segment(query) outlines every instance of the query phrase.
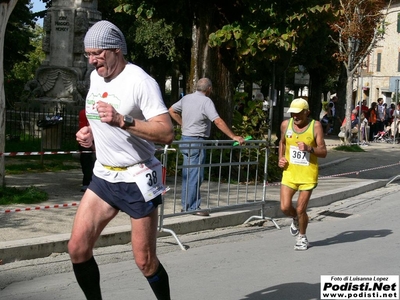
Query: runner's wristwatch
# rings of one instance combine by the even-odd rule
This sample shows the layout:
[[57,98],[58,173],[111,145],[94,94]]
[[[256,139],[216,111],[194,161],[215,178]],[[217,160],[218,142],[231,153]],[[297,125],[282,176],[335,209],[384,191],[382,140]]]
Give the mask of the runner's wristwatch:
[[123,119],[124,123],[124,127],[127,127],[133,125],[135,122],[133,117],[129,115],[124,115]]

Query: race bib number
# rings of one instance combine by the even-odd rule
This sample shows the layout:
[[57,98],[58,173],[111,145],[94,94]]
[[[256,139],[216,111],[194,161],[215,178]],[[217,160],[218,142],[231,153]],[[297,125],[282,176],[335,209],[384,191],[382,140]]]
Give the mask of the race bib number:
[[142,194],[146,202],[147,202],[153,199],[157,196],[163,193],[166,189],[162,182],[162,166],[160,160],[153,158],[145,163],[139,164],[129,168],[128,170],[132,175]]
[[310,163],[310,153],[306,151],[303,151],[299,150],[299,148],[295,146],[290,146],[290,163],[298,165],[308,166]]

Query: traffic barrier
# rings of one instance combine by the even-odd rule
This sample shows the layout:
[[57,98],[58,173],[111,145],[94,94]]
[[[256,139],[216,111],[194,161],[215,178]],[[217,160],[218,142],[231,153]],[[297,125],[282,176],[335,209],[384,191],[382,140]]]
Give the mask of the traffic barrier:
[[[164,167],[173,172],[165,177],[165,184],[171,191],[163,195],[163,205],[160,211],[159,231],[167,232],[173,235],[182,250],[186,250],[174,232],[164,226],[164,219],[198,212],[209,213],[247,208],[259,208],[260,216],[254,216],[245,221],[246,223],[255,218],[272,221],[276,228],[280,228],[274,219],[264,215],[266,198],[268,155],[268,141],[250,140],[241,146],[234,146],[231,140],[186,140],[184,141],[174,141],[170,147],[166,147],[163,155],[162,162]],[[186,209],[185,200],[182,207],[182,187],[183,189],[182,176],[185,171],[189,173],[193,170],[199,170],[195,185],[200,192],[201,197],[196,199],[196,207],[200,206],[200,198],[202,209],[194,211]],[[184,164],[183,151],[190,157],[204,150],[206,154],[203,162]],[[204,182],[199,177],[202,170],[204,171]],[[186,191],[190,189],[186,181]],[[171,151],[175,154],[171,159]],[[171,166],[167,168],[167,163]],[[185,199],[187,194],[183,195]]]

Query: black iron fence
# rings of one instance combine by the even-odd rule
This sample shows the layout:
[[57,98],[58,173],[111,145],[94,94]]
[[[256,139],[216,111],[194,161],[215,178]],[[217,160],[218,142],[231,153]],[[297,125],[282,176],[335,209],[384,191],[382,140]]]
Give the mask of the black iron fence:
[[81,108],[73,106],[70,107],[66,106],[59,110],[56,110],[43,107],[17,107],[6,110],[6,150],[8,149],[7,144],[11,144],[13,148],[18,147],[18,143],[22,147],[27,147],[31,149],[9,149],[9,151],[21,151],[48,150],[75,150],[77,146],[75,135],[79,127],[79,112]]

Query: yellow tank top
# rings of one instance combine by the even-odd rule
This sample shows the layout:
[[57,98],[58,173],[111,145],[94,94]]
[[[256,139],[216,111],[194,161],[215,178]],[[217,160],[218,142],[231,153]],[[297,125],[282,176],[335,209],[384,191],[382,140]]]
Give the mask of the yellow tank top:
[[318,179],[318,159],[315,154],[304,151],[300,151],[298,148],[297,142],[303,142],[308,145],[313,147],[317,147],[314,136],[314,128],[315,120],[311,120],[306,130],[300,134],[296,132],[293,127],[293,118],[290,118],[285,134],[286,143],[285,156],[288,162],[288,166],[283,172],[283,177],[282,181],[291,182],[296,184],[317,183]]

